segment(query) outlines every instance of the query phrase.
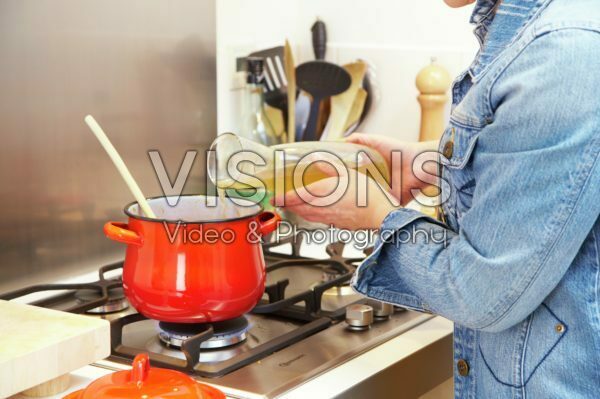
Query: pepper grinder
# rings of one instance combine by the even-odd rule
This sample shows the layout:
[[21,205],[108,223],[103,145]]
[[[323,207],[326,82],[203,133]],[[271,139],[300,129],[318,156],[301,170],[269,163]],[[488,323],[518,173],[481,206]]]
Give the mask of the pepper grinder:
[[444,130],[445,125],[444,114],[444,109],[448,99],[447,92],[451,83],[451,78],[447,70],[438,64],[433,56],[429,65],[420,70],[416,78],[416,85],[420,93],[417,98],[421,108],[421,117],[419,141],[439,140]]
[[[439,140],[444,131],[445,125],[445,115],[444,111],[448,98],[447,92],[451,83],[451,78],[446,69],[439,65],[433,56],[429,65],[420,70],[416,78],[416,85],[420,93],[417,98],[421,108],[421,116],[419,137],[419,141],[424,141]],[[440,195],[439,188],[433,185],[424,188],[417,207],[419,211],[439,220],[440,216],[439,208],[435,205],[437,197]],[[425,205],[430,202],[432,205]]]

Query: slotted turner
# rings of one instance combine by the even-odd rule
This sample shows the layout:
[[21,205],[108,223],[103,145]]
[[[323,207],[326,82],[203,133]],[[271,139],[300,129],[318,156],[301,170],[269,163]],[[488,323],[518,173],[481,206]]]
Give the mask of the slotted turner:
[[296,70],[296,78],[298,87],[310,94],[312,97],[309,120],[303,137],[303,141],[312,141],[317,140],[316,133],[320,105],[323,99],[339,94],[348,89],[351,83],[351,78],[347,71],[340,66],[327,62],[318,60],[304,63],[298,66]]
[[285,70],[285,50],[283,46],[279,46],[254,52],[249,55],[251,57],[259,57],[265,59],[264,66],[265,90],[264,97],[267,104],[282,111],[284,118],[284,122],[287,127],[288,99],[288,81]]

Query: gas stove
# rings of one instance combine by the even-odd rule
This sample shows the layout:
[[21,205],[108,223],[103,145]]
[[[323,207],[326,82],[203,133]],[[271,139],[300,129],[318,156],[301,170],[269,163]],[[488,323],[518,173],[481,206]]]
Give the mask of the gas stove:
[[348,285],[355,268],[365,255],[354,250],[354,256],[344,256],[348,249],[341,243],[328,244],[323,257],[301,256],[302,242],[296,236],[295,240],[263,244],[263,250],[267,267],[267,284],[263,298],[250,313],[238,318],[217,323],[197,324],[181,324],[160,322],[146,318],[129,305],[123,293],[120,275],[122,268],[122,262],[100,267],[98,280],[87,283],[38,285],[0,295],[0,299],[12,300],[39,292],[49,292],[55,294],[30,302],[34,305],[103,318],[110,321],[112,353],[109,359],[114,364],[129,364],[135,355],[142,352],[149,353],[153,365],[181,371],[221,389],[231,397],[248,398],[258,397],[269,398],[276,397],[378,345],[424,322],[434,316],[409,311],[363,297],[353,291]]

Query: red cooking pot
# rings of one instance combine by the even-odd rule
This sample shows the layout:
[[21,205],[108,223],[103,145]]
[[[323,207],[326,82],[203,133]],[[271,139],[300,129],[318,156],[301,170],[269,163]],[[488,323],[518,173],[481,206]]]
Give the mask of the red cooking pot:
[[220,321],[235,318],[251,310],[262,297],[265,285],[265,268],[260,237],[274,231],[280,218],[276,213],[263,211],[262,207],[249,201],[235,199],[244,206],[235,206],[228,198],[223,202],[216,198],[209,197],[217,202],[217,207],[208,207],[206,196],[181,196],[174,207],[176,197],[160,197],[147,200],[158,219],[152,219],[142,216],[137,202],[126,206],[125,213],[129,218],[128,223],[109,222],[104,225],[104,232],[110,239],[127,244],[126,256],[123,271],[123,287],[130,304],[146,317],[161,321],[183,323],[199,323]]

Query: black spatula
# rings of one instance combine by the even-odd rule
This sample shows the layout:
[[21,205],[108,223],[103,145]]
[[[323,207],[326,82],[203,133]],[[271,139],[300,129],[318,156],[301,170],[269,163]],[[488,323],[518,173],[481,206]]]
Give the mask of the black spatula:
[[351,77],[345,69],[337,65],[321,60],[324,58],[326,45],[326,35],[325,26],[322,21],[318,21],[312,26],[313,40],[313,46],[317,60],[304,63],[300,65],[296,68],[296,80],[297,86],[308,93],[312,96],[312,100],[308,122],[303,135],[303,141],[312,141],[317,140],[317,125],[320,107],[322,100],[334,95],[340,94],[348,89],[351,83]]
[[297,66],[296,73],[297,85],[312,96],[312,100],[309,119],[303,137],[303,141],[311,141],[316,140],[316,131],[320,105],[322,100],[341,93],[348,89],[351,83],[351,78],[347,71],[337,65],[322,61],[312,61]]

